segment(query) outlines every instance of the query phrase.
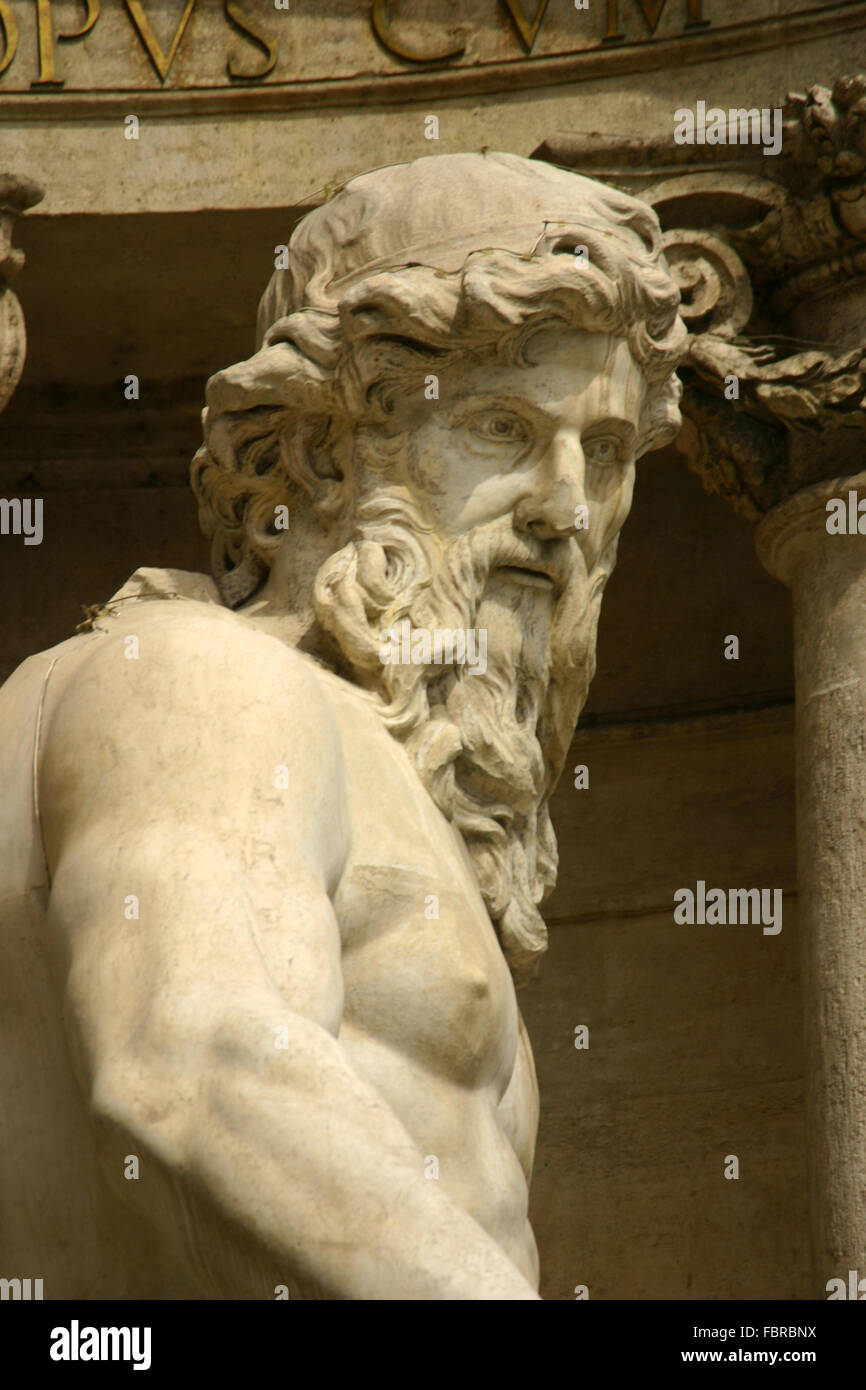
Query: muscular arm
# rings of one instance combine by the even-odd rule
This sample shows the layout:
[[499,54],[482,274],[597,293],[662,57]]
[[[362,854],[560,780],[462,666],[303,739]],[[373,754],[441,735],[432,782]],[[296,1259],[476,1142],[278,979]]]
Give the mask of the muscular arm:
[[[277,641],[218,618],[142,620],[139,660],[126,660],[121,636],[99,638],[70,686],[49,700],[40,782],[46,847],[52,874],[49,926],[63,961],[71,1049],[92,1109],[108,1179],[183,1249],[205,1291],[220,1297],[272,1297],[279,1283],[306,1297],[534,1299],[532,1288],[487,1233],[424,1174],[424,1157],[376,1090],[356,1071],[337,1039],[343,1007],[340,932],[330,903],[347,855],[340,742],[313,675]],[[126,1154],[140,1156],[140,1180],[122,1179]]]

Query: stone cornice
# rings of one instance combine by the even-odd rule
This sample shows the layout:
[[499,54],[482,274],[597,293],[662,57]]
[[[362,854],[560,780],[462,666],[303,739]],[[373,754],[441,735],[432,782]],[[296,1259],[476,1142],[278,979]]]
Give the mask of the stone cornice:
[[132,97],[136,113],[153,117],[208,117],[246,113],[361,108],[372,102],[378,106],[539,89],[566,83],[602,79],[729,59],[732,52],[745,53],[780,50],[786,45],[811,43],[833,35],[866,29],[866,4],[861,0],[841,0],[791,14],[720,24],[671,37],[612,44],[554,54],[523,56],[514,60],[450,65],[441,62],[413,63],[410,71],[286,82],[248,82],[231,86],[83,91],[68,87],[52,92],[0,92],[0,115],[11,121],[112,120],[129,112]]

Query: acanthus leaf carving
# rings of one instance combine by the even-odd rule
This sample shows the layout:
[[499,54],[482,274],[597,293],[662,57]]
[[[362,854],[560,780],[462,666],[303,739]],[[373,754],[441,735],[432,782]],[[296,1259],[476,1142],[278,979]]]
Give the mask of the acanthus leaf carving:
[[866,74],[840,76],[831,89],[816,83],[804,94],[788,93],[784,131],[788,148],[793,149],[794,163],[801,166],[811,164],[824,176],[846,179],[866,173]]
[[[820,479],[826,467],[826,448],[791,448],[792,439],[811,433],[813,440],[839,430],[862,430],[866,424],[866,355],[861,348],[839,355],[812,350],[779,357],[768,345],[736,342],[707,333],[692,338],[683,374],[687,385],[681,408],[687,422],[676,443],[709,492],[722,496],[740,514],[754,522],[797,489]],[[725,382],[737,379],[737,407],[725,397]]]
[[740,400],[757,413],[776,418],[790,427],[817,428],[851,427],[862,428],[866,425],[866,352],[859,348],[838,356],[822,351],[806,351],[780,357],[766,345],[737,344],[708,333],[695,338],[690,344],[688,361],[702,379],[720,393],[726,377],[735,376],[739,382]]

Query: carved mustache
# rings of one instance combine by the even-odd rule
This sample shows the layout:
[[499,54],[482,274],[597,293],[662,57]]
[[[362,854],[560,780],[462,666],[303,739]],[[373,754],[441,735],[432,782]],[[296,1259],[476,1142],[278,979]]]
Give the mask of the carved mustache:
[[492,545],[489,557],[489,572],[502,568],[512,568],[525,570],[548,577],[557,593],[561,592],[566,586],[573,573],[575,565],[575,545],[568,539],[539,540],[531,537],[520,538],[514,537]]

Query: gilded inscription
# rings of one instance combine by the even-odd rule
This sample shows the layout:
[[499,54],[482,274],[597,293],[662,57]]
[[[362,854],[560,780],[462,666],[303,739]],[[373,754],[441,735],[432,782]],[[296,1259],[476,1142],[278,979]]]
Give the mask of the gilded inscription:
[[145,56],[153,87],[198,88],[343,77],[429,64],[467,66],[467,40],[472,37],[471,63],[477,67],[523,55],[536,58],[554,53],[582,53],[631,42],[653,42],[664,13],[666,38],[711,25],[702,10],[711,0],[580,0],[569,22],[545,0],[442,0],[440,24],[436,6],[429,10],[411,0],[373,0],[348,19],[345,39],[328,64],[328,46],[309,43],[311,31],[325,22],[312,0],[293,0],[289,7],[252,6],[251,0],[223,0],[218,8],[200,0],[177,0],[176,4],[158,4],[153,0],[78,0],[75,6],[55,0],[0,0],[0,91],[139,90],[148,86],[141,58]]

